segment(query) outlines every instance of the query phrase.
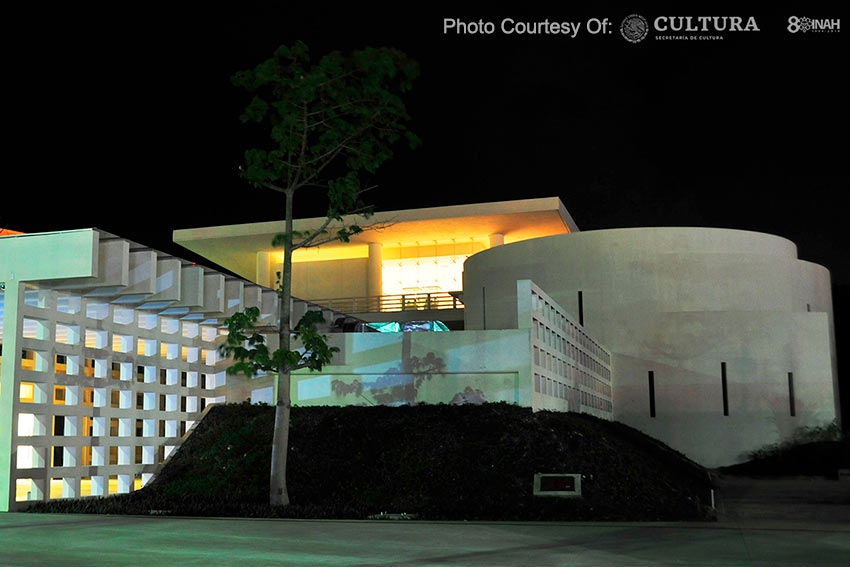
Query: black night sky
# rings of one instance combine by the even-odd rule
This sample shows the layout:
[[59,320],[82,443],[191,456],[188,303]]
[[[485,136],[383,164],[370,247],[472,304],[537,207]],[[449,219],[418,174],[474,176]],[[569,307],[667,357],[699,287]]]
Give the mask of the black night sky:
[[[371,46],[396,46],[421,63],[421,75],[407,101],[413,129],[425,142],[415,151],[403,150],[372,179],[380,187],[369,196],[377,211],[559,195],[582,230],[635,226],[701,226],[739,228],[781,235],[797,243],[800,258],[825,265],[832,271],[840,365],[848,367],[841,348],[847,335],[850,271],[842,194],[848,189],[846,53],[850,28],[836,33],[789,33],[788,16],[842,17],[833,9],[759,10],[705,10],[691,14],[755,16],[759,32],[727,32],[723,41],[660,41],[653,37],[632,45],[617,30],[625,15],[638,12],[651,22],[659,15],[649,3],[622,8],[598,3],[538,10],[483,11],[433,8],[415,12],[343,11],[319,4],[312,10],[281,2],[248,7],[189,9],[120,8],[112,12],[85,8],[14,15],[7,22],[24,31],[15,49],[6,51],[7,120],[15,136],[0,225],[28,232],[95,226],[192,260],[191,254],[171,243],[172,229],[279,219],[283,215],[279,194],[249,188],[236,174],[243,150],[254,141],[237,119],[249,96],[229,84],[230,75],[266,59],[278,45],[303,39],[315,54]],[[614,28],[610,35],[506,36],[497,27],[505,16],[520,21],[581,21],[608,18]],[[496,22],[494,35],[443,35],[443,17]],[[296,216],[319,216],[325,203],[306,195],[296,205]]]

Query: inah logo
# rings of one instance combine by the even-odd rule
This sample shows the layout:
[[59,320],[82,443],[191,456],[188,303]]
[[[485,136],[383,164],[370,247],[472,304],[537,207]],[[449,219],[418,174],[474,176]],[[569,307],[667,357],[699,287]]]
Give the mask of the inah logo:
[[792,33],[802,32],[805,33],[810,31],[815,32],[836,32],[840,31],[840,19],[814,19],[807,17],[790,16],[788,20],[787,30]]
[[648,35],[648,24],[645,18],[637,14],[633,14],[626,17],[621,24],[620,29],[622,36],[628,41],[632,43],[637,43],[643,40]]

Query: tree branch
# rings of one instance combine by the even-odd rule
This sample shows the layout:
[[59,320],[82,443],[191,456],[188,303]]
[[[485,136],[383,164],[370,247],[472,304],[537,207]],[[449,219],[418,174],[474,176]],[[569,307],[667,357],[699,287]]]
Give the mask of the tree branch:
[[285,189],[277,186],[269,182],[265,181],[264,182],[260,182],[260,184],[267,188],[271,189],[275,191],[283,193],[287,190]]
[[[362,227],[363,232],[370,231],[379,231],[394,225],[394,222],[389,222],[385,223],[379,223]],[[310,243],[310,247],[315,247],[340,240],[339,236],[329,236],[328,238],[318,241],[314,241]]]
[[367,102],[370,100],[365,98],[346,102],[333,106],[308,113],[307,117],[312,116],[324,113],[341,108],[358,104],[358,103]]
[[331,217],[327,217],[321,226],[308,237],[304,240],[296,244],[294,242],[291,248],[293,250],[300,248],[308,247],[310,242],[327,228],[334,219]]

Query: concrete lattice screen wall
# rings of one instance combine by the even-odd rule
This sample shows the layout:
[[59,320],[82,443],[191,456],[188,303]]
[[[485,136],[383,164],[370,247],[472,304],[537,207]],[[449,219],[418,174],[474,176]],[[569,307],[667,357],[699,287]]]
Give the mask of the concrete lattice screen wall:
[[2,308],[4,357],[0,366],[0,506],[0,510],[20,508],[30,500],[126,492],[137,488],[154,475],[160,463],[181,441],[208,403],[224,401],[226,360],[219,360],[216,348],[223,319],[252,305],[261,308],[261,324],[272,324],[277,314],[277,294],[269,290],[148,248],[95,229],[0,237],[0,281],[5,289]]
[[92,496],[129,492],[144,485],[196,421],[207,403],[223,401],[213,389],[225,382],[224,370],[217,366],[216,341],[219,332],[215,327],[158,315],[99,300],[26,285],[19,309],[23,331],[17,339],[21,357],[16,373],[18,393],[13,420],[13,480],[17,501],[61,497]]

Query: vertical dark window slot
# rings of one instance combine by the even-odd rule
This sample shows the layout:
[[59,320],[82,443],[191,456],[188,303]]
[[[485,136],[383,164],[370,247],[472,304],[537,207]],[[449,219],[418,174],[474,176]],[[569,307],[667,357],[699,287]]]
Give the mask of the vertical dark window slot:
[[64,432],[65,418],[64,416],[54,416],[54,427],[53,436],[64,436]]
[[583,302],[583,295],[582,291],[578,291],[578,300],[579,322],[582,327],[584,325]]
[[794,387],[793,378],[793,373],[789,371],[788,376],[789,399],[790,409],[790,416],[796,416],[795,407]]
[[649,402],[650,414],[652,418],[656,417],[655,394],[654,371],[648,371]]
[[723,410],[723,415],[728,417],[729,413],[728,400],[727,377],[726,362],[721,362],[721,374],[722,388]]

